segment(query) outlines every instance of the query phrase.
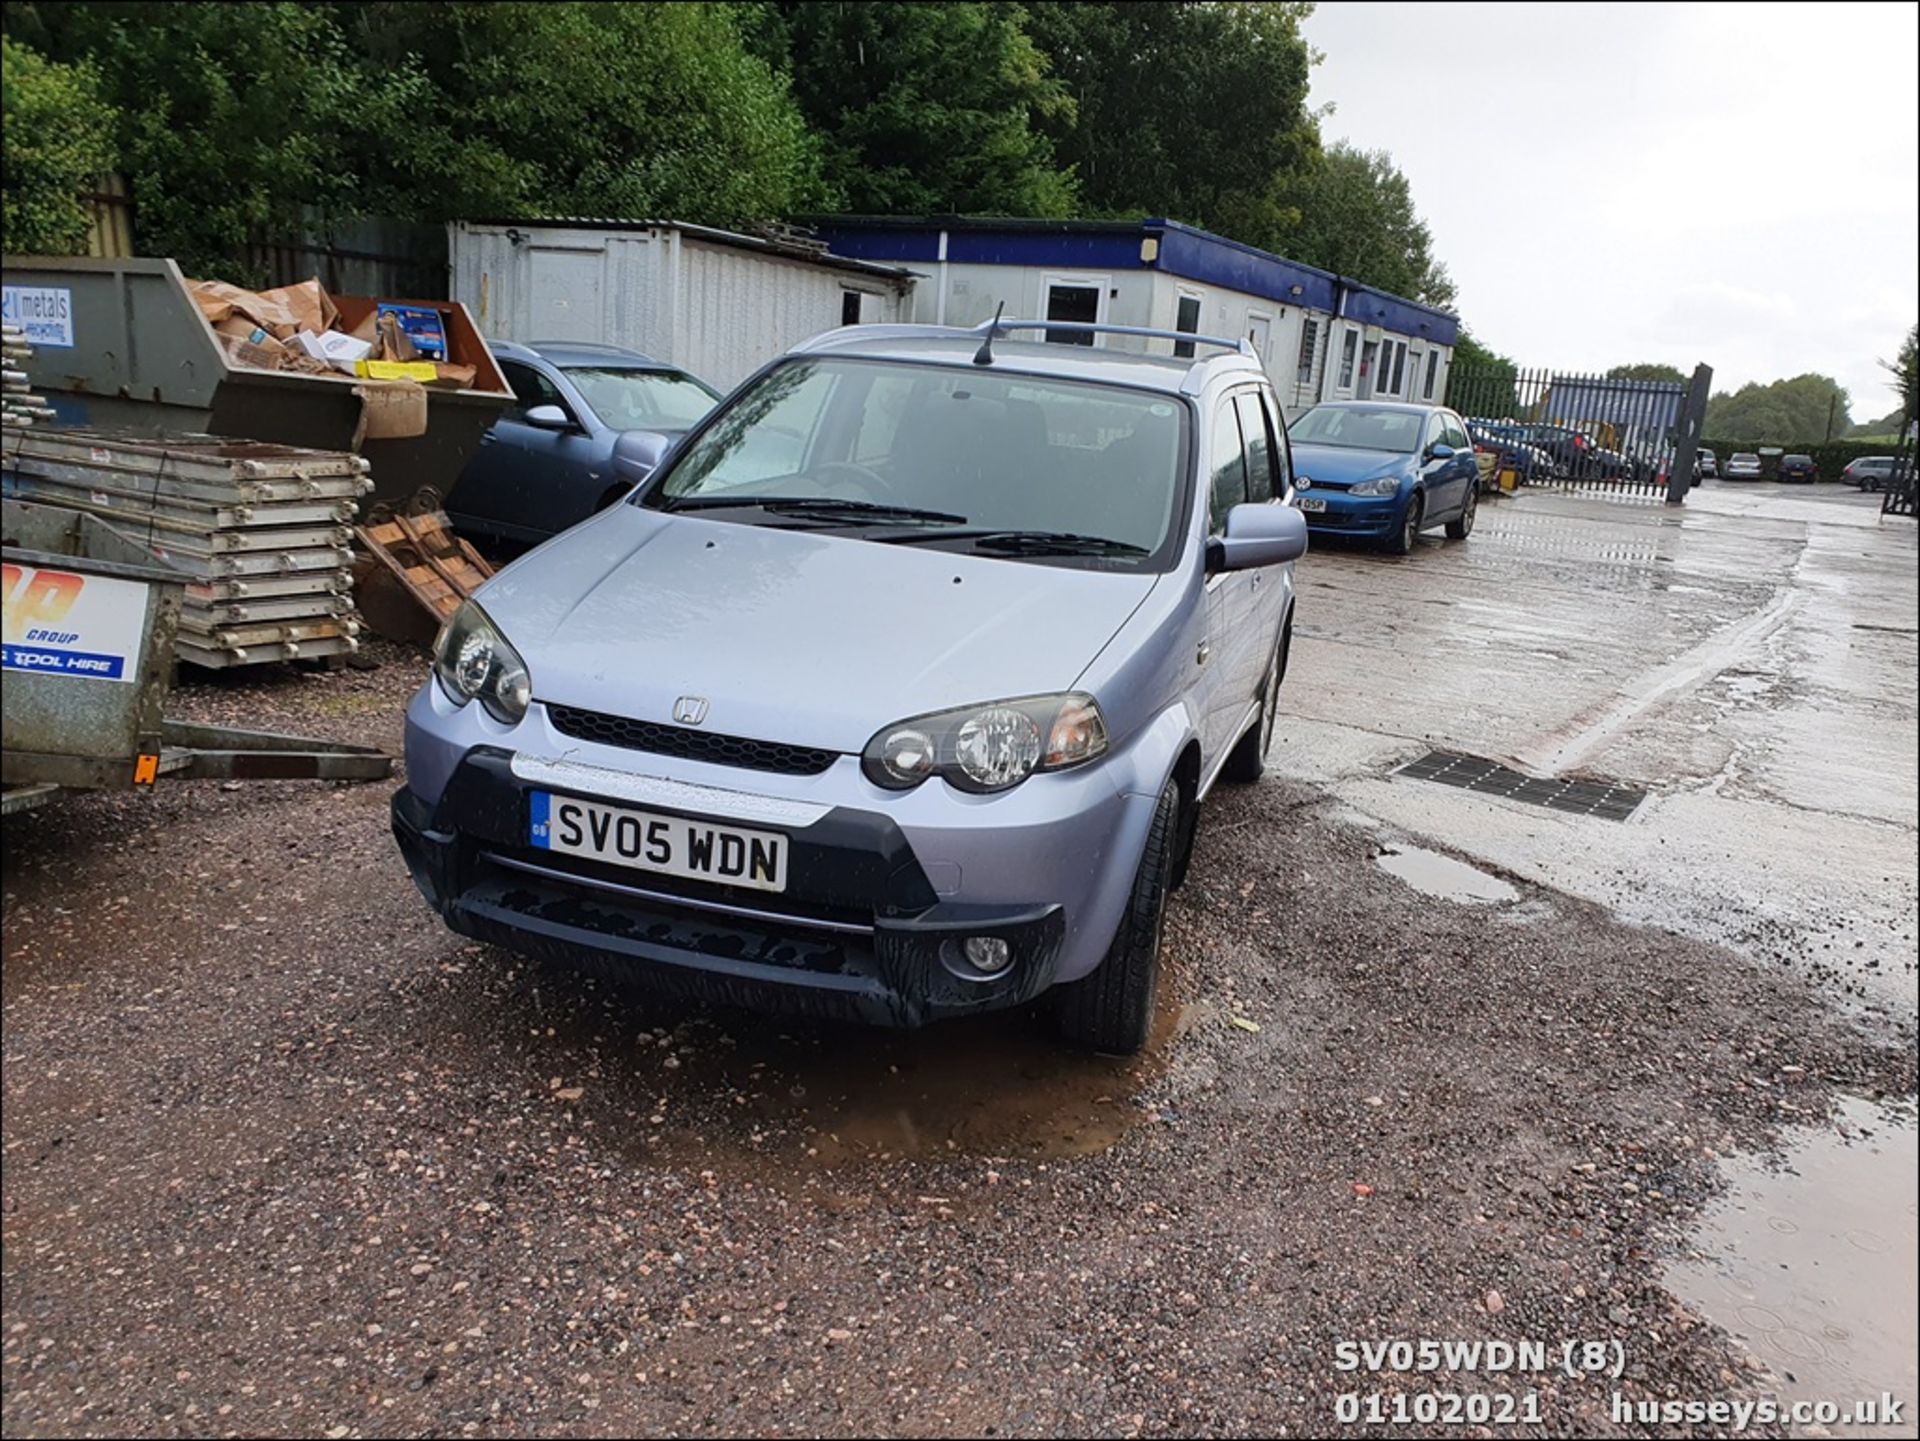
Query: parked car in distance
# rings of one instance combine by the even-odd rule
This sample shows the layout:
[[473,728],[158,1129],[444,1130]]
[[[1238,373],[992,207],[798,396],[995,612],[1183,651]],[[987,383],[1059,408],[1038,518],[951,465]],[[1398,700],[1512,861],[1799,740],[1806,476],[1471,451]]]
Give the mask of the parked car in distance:
[[1528,483],[1544,482],[1555,475],[1554,459],[1545,450],[1529,441],[1518,427],[1491,421],[1468,419],[1467,424],[1469,436],[1477,447],[1494,450],[1509,458],[1507,464],[1519,471],[1521,481]]
[[1290,425],[1297,500],[1310,530],[1377,541],[1396,554],[1409,554],[1420,531],[1443,523],[1450,538],[1465,539],[1473,529],[1479,489],[1478,467],[1465,422],[1454,412],[1439,406],[1371,401],[1327,401],[1303,413]]
[[1760,458],[1757,454],[1742,452],[1730,456],[1724,468],[1724,479],[1729,480],[1751,479],[1758,480],[1763,472]]
[[573,342],[523,344],[495,341],[489,345],[515,397],[482,441],[446,499],[446,512],[459,531],[485,539],[527,543],[543,540],[615,502],[649,474],[672,442],[707,414],[719,397],[711,386],[684,371],[629,349]]
[[1786,454],[1780,460],[1777,471],[1777,478],[1781,481],[1794,481],[1815,482],[1819,479],[1816,464],[1810,456],[1803,454]]
[[1696,480],[1718,478],[1718,462],[1714,451],[1705,447],[1697,447],[1695,454],[1694,474]]
[[1286,428],[1272,386],[1247,342],[1155,332],[1204,349],[1195,361],[1004,338],[1080,326],[1025,320],[976,327],[846,327],[803,344],[761,370],[691,432],[639,491],[499,572],[448,625],[406,720],[407,785],[392,800],[392,826],[416,885],[452,928],[475,939],[666,985],[695,998],[903,1025],[1022,1004],[1050,991],[1063,1035],[1098,1051],[1135,1051],[1149,1033],[1166,896],[1184,877],[1202,804],[1216,780],[1256,780],[1271,742],[1307,528],[1290,499]]
[[1842,479],[1865,491],[1879,491],[1886,488],[1890,479],[1903,471],[1904,461],[1892,456],[1869,456],[1856,458],[1842,470]]

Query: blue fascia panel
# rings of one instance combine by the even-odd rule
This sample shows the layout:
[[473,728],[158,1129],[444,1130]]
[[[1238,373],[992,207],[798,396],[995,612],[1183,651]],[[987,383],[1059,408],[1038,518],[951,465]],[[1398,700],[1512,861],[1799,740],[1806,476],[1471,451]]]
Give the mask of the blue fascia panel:
[[1281,304],[1326,313],[1333,311],[1336,280],[1332,274],[1175,221],[1151,220],[1145,224],[1160,231],[1161,239],[1158,268],[1177,276],[1276,301]]
[[932,263],[938,260],[938,232],[891,227],[869,229],[860,227],[823,224],[812,227],[818,238],[826,242],[831,253],[849,258],[907,263]]

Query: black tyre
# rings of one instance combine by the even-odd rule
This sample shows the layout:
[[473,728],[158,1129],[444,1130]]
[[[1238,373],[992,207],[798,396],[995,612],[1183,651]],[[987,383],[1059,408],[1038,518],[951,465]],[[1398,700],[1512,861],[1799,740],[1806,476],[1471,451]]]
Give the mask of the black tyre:
[[1479,488],[1476,482],[1469,489],[1462,514],[1456,519],[1446,523],[1445,533],[1449,539],[1464,540],[1471,534],[1476,517]]
[[1071,1044],[1103,1053],[1123,1055],[1135,1053],[1145,1045],[1151,1030],[1165,907],[1179,834],[1180,796],[1176,782],[1170,778],[1159,796],[1127,906],[1107,955],[1089,975],[1056,990],[1056,1024],[1061,1037]]
[[1278,694],[1284,671],[1286,645],[1290,632],[1284,630],[1276,642],[1258,694],[1261,702],[1260,719],[1238,741],[1224,764],[1221,774],[1224,779],[1233,783],[1250,784],[1258,781],[1264,770],[1264,762],[1273,738]]
[[1424,495],[1416,493],[1409,503],[1399,532],[1387,541],[1387,549],[1394,554],[1404,556],[1412,552],[1424,518]]

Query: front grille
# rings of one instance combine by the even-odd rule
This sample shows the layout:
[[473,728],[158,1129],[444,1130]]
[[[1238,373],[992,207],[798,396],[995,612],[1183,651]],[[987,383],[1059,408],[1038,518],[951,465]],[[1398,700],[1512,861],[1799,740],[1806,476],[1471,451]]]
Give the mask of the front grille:
[[760,771],[802,775],[821,774],[833,764],[839,753],[824,749],[710,733],[689,728],[652,723],[550,703],[546,710],[555,728],[568,736],[629,749]]

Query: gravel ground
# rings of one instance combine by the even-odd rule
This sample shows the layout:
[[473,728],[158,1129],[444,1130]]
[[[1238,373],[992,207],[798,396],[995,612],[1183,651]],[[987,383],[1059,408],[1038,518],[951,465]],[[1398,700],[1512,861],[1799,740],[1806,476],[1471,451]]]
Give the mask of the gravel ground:
[[[987,1018],[912,1035],[786,1027],[749,1016],[674,1009],[468,943],[444,930],[412,891],[386,832],[387,786],[179,784],[145,796],[77,797],[6,823],[2,1398],[7,1435],[298,1434],[1328,1434],[1339,1391],[1539,1391],[1545,1423],[1499,1434],[1611,1434],[1606,1383],[1541,1376],[1346,1377],[1332,1367],[1336,1339],[1619,1340],[1629,1398],[1736,1396],[1765,1378],[1660,1287],[1659,1266],[1718,1183],[1715,1157],[1826,1114],[1839,1091],[1904,1095],[1915,1088],[1913,1028],[1871,1039],[1832,1019],[1802,983],[1519,881],[1516,902],[1472,907],[1425,899],[1374,865],[1382,842],[1315,789],[1272,781],[1210,803],[1191,880],[1170,913],[1170,993],[1153,1047],[1132,1064],[1061,1054],[1032,1017]],[[179,712],[398,746],[400,705],[423,669],[417,656],[375,646],[381,669],[204,682],[176,692]]]

